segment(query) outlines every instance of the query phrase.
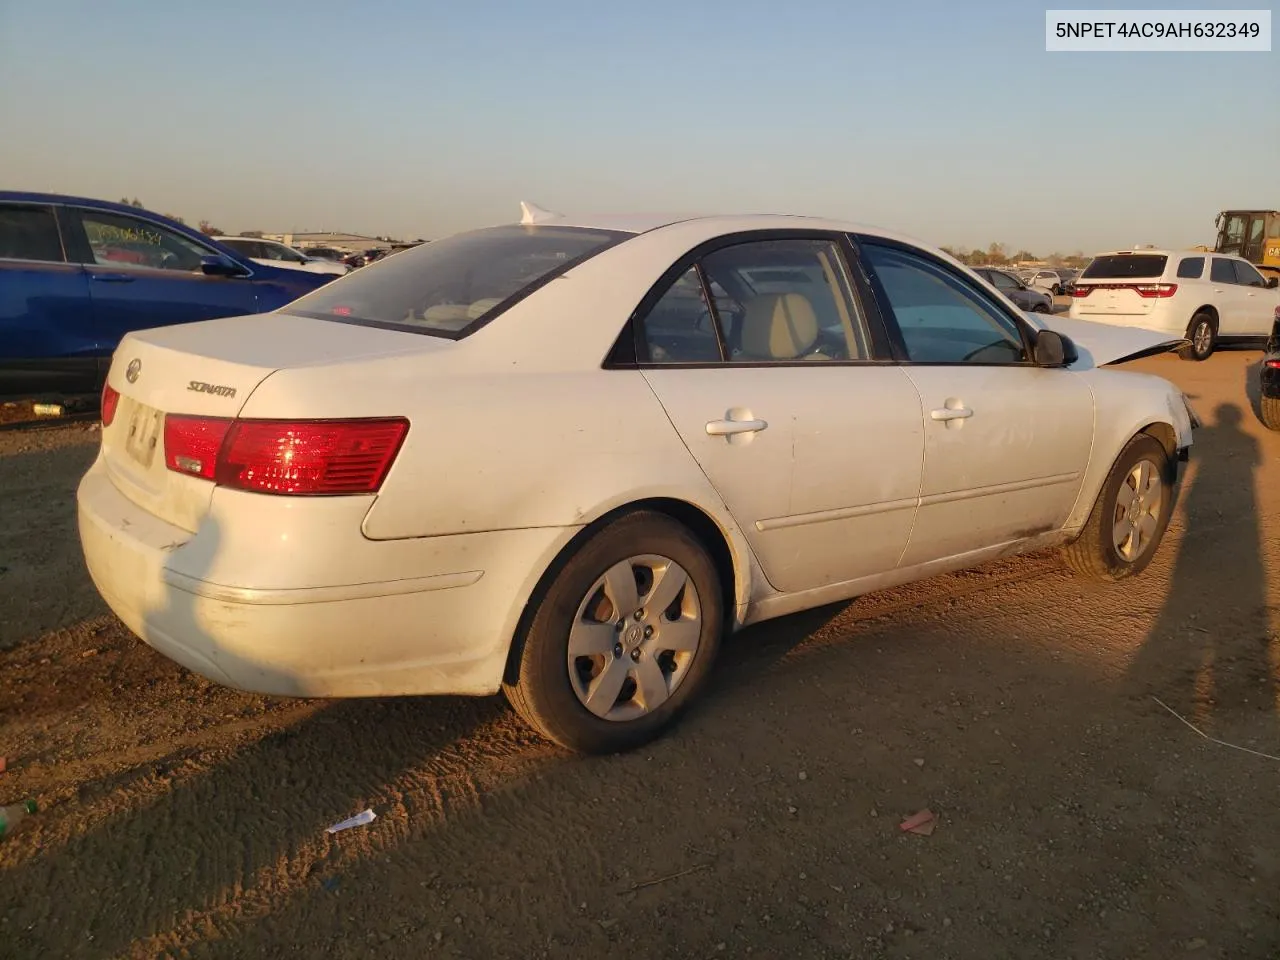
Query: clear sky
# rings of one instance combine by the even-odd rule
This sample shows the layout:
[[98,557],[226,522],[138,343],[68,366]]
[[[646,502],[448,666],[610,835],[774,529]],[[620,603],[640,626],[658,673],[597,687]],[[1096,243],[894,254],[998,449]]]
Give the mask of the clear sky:
[[[1280,54],[1051,54],[1044,52],[1045,4],[999,0],[911,2],[794,0],[271,0],[0,0],[0,186],[116,198],[136,195],[146,206],[237,231],[337,230],[428,237],[515,218],[521,198],[562,211],[810,212],[895,228],[936,243],[972,247],[996,241],[1042,253],[1119,246],[1211,242],[1216,211],[1233,206],[1280,208]],[[1199,8],[1251,6],[1238,1],[1195,0]]]

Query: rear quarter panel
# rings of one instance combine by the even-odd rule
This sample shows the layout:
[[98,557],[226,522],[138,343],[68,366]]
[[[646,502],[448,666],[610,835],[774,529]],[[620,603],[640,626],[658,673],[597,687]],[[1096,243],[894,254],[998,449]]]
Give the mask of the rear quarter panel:
[[411,427],[391,471],[363,521],[363,534],[373,541],[516,529],[585,526],[617,508],[648,498],[672,498],[698,507],[718,524],[734,553],[739,603],[750,597],[754,565],[742,534],[675,431],[641,374],[634,370],[538,370],[510,372],[470,370],[463,343],[437,354],[278,372],[259,385],[240,415],[247,417],[325,417],[408,416]]

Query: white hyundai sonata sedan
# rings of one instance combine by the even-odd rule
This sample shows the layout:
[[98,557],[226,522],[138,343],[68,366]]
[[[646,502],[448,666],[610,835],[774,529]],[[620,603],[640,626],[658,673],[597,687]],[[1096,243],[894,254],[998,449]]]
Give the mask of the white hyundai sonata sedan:
[[78,488],[79,528],[90,575],[113,611],[150,646],[206,677],[248,691],[314,697],[505,693],[522,716],[550,739],[585,752],[621,750],[655,737],[704,687],[723,635],[758,621],[1024,551],[1059,545],[1076,571],[1112,580],[1142,571],[1162,540],[1194,422],[1182,393],[1165,380],[1104,365],[1181,342],[1152,332],[1028,316],[943,252],[894,235],[829,220],[793,217],[567,218],[526,206],[524,220],[428,243],[326,285],[277,312],[132,332],[115,353],[102,403],[102,451]]

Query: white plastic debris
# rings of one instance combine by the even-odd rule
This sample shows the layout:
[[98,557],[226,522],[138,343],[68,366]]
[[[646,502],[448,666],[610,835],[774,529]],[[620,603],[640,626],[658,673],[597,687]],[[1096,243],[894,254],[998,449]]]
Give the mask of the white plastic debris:
[[376,819],[376,815],[372,809],[366,809],[366,810],[354,816],[328,827],[326,832],[332,834],[358,826],[366,825]]

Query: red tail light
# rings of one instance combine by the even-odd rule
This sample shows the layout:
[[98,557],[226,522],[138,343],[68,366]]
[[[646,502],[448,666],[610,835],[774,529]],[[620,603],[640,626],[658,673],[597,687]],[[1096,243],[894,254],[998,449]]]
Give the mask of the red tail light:
[[1268,368],[1273,369],[1280,369],[1280,359],[1268,359],[1264,361],[1264,365]]
[[1075,285],[1070,292],[1070,296],[1078,299],[1082,299],[1088,296],[1092,291],[1092,286],[1085,286]]
[[233,421],[229,419],[172,415],[167,415],[164,424],[164,450],[166,466],[176,472],[208,479],[215,479],[218,456]]
[[239,420],[198,417],[169,416],[165,424],[165,464],[173,471],[215,480],[218,485],[254,492],[296,495],[328,495],[370,493],[378,491],[399,450],[409,425],[406,419],[319,420],[307,421]]
[[104,428],[112,425],[117,408],[120,396],[119,392],[112,388],[108,383],[104,383],[100,404],[101,423]]
[[1177,284],[1158,283],[1156,284],[1139,284],[1132,287],[1142,298],[1164,298],[1171,297],[1177,291]]

